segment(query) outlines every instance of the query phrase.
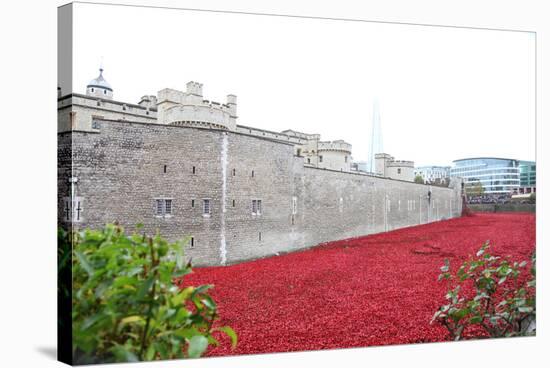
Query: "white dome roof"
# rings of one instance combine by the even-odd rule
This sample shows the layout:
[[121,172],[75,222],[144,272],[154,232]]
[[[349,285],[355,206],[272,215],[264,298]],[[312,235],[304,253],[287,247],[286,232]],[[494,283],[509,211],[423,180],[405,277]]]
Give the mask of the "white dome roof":
[[88,83],[87,88],[95,87],[96,88],[101,88],[106,89],[112,92],[112,88],[110,84],[105,80],[102,74],[103,70],[102,68],[99,69],[100,73],[100,74],[97,78],[93,79]]

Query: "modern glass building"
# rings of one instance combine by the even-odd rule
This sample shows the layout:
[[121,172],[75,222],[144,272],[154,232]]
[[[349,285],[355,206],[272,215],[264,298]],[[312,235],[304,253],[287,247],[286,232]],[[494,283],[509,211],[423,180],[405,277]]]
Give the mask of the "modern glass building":
[[520,183],[519,193],[522,194],[536,192],[536,163],[533,161],[519,161]]
[[513,159],[486,157],[481,157],[477,158],[471,158],[455,160],[450,172],[450,177],[462,177],[466,186],[481,183],[484,189],[484,194],[506,194],[516,192],[520,186],[520,161]]

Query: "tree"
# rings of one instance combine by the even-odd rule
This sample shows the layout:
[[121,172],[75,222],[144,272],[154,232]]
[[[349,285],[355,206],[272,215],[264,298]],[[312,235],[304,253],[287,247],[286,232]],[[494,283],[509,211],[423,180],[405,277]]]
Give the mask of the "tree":
[[483,195],[485,191],[483,186],[479,180],[468,183],[465,187],[465,190],[466,194],[470,197],[478,196],[482,196]]
[[420,184],[424,184],[424,181],[421,175],[416,175],[415,179],[414,177],[414,182]]

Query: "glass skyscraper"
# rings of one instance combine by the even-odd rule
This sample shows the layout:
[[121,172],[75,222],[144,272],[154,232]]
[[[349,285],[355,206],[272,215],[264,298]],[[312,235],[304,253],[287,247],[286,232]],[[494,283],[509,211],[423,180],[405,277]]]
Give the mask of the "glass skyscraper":
[[453,161],[453,166],[450,173],[450,177],[463,177],[465,186],[474,185],[480,183],[484,189],[484,194],[506,194],[514,192],[518,190],[520,186],[520,161],[513,159],[486,157],[474,158],[461,159]]

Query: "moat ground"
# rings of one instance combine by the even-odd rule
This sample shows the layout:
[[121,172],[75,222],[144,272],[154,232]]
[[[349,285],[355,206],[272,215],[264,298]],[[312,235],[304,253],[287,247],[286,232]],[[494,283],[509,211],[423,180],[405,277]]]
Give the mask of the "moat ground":
[[452,271],[477,251],[486,240],[490,241],[492,254],[510,257],[515,260],[529,260],[535,248],[535,213],[477,213],[471,217],[465,217],[353,239],[328,243],[305,251],[224,267],[213,267],[197,269],[183,281],[186,285],[213,284],[212,295],[218,304],[221,317],[219,325],[230,325],[238,333],[239,341],[236,350],[231,350],[227,341],[223,340],[222,346],[210,350],[208,356],[312,350],[442,341],[448,340],[447,332],[443,327],[429,324],[433,314],[445,300],[446,284],[436,281],[445,258],[450,259]]

